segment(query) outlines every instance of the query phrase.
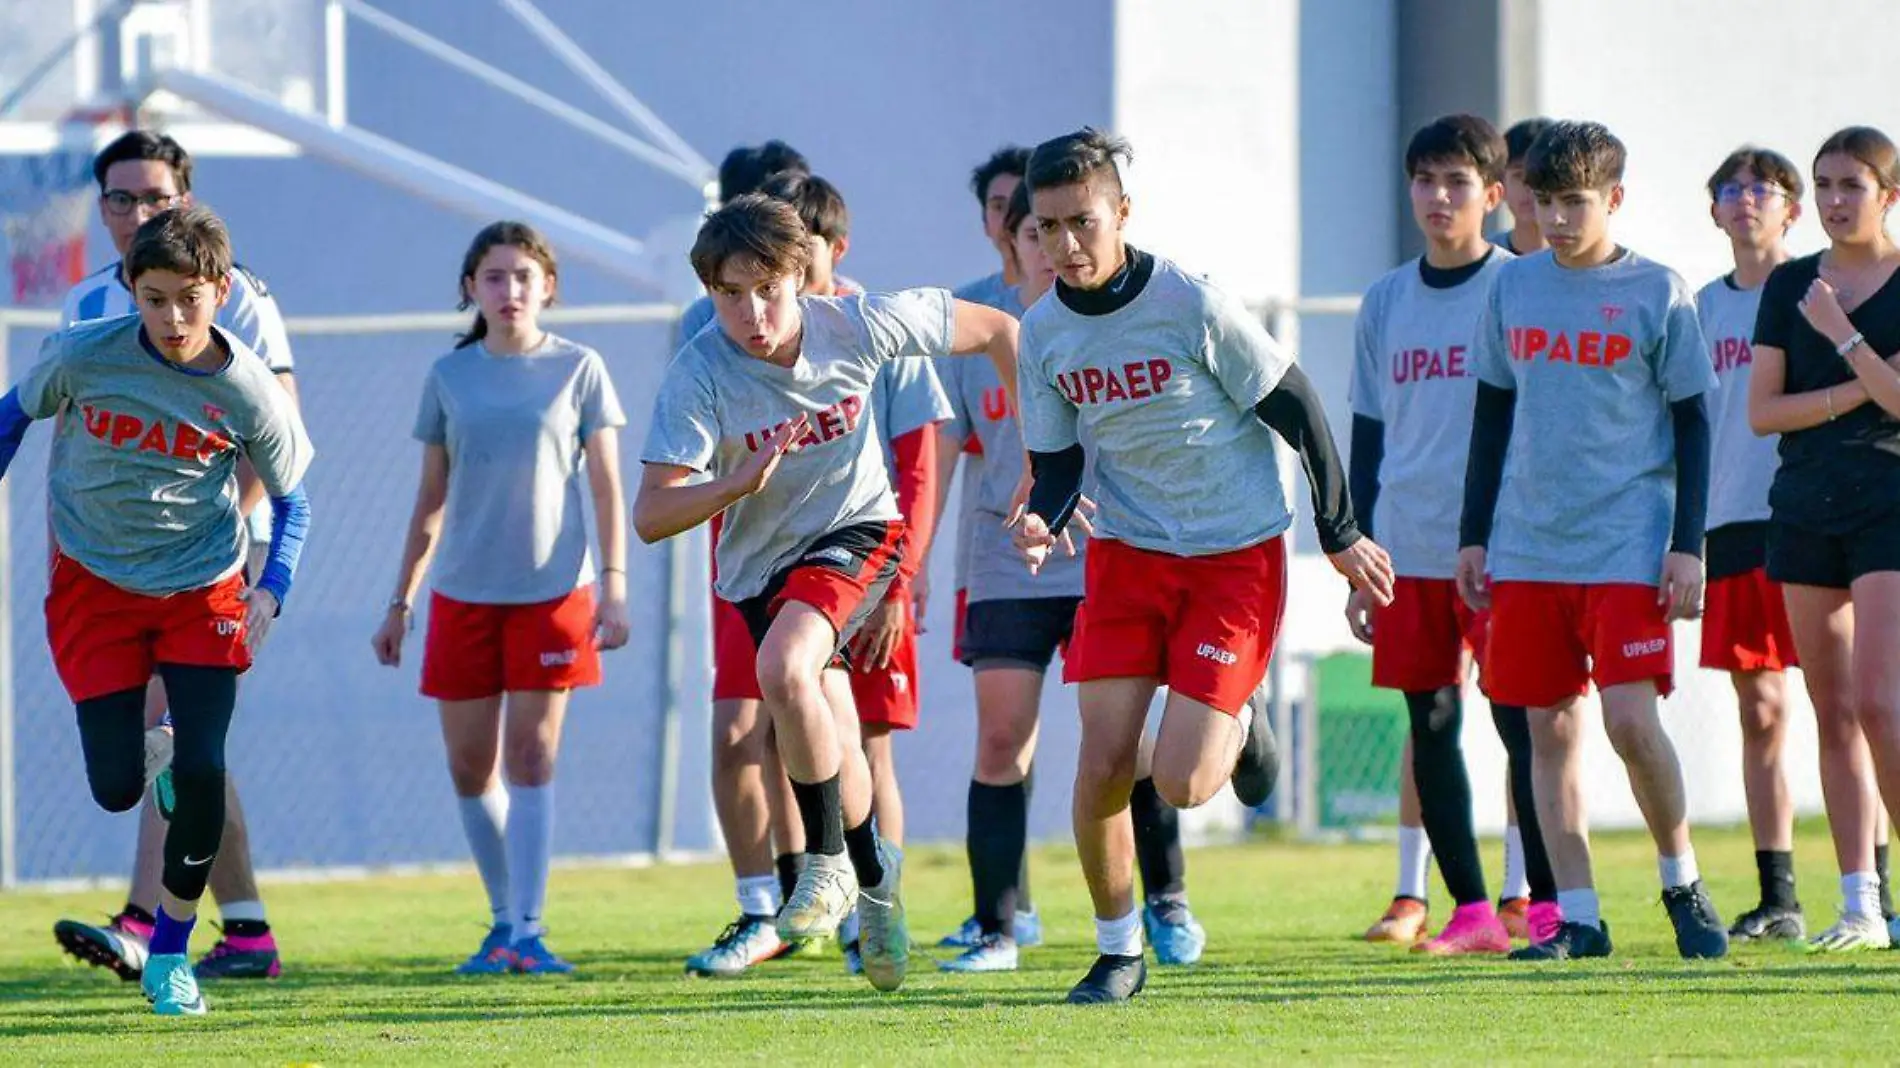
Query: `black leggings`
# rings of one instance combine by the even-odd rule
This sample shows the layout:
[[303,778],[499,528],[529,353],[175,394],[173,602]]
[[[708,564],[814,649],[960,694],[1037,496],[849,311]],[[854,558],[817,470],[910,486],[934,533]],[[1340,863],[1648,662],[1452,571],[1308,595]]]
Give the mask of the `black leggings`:
[[[1414,754],[1414,777],[1420,801],[1422,820],[1446,885],[1459,905],[1485,900],[1486,891],[1472,824],[1472,797],[1460,740],[1462,729],[1462,704],[1458,688],[1448,686],[1438,691],[1406,692]],[[1533,901],[1555,901],[1555,882],[1541,835],[1532,790],[1530,732],[1523,707],[1492,704],[1493,719],[1508,756],[1510,793],[1516,809]]]
[[[225,744],[235,705],[237,673],[235,669],[161,664],[157,670],[165,685],[174,730],[173,784],[176,804],[165,840],[162,885],[181,900],[194,901],[202,896],[220,841],[225,818]],[[94,799],[107,811],[122,812],[136,808],[144,792],[145,687],[137,687],[78,702],[77,718],[88,779]]]

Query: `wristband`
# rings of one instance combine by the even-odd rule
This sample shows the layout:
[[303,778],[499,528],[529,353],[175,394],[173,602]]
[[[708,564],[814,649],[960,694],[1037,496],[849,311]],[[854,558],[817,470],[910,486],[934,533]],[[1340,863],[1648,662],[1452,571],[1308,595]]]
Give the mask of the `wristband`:
[[1864,334],[1857,331],[1835,348],[1839,358],[1846,359],[1853,350],[1865,342]]

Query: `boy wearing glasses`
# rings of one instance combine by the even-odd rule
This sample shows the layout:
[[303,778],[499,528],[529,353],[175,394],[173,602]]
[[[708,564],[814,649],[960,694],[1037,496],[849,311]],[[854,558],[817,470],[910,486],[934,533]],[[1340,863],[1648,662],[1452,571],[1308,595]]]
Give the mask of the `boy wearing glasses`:
[[[162,211],[191,206],[192,159],[171,136],[133,129],[107,145],[94,159],[93,172],[100,187],[100,216],[119,257],[69,290],[62,309],[61,325],[133,315],[137,310],[123,261],[141,225]],[[210,890],[220,907],[223,937],[197,965],[198,978],[268,978],[280,974],[279,954],[254,877],[245,819],[231,778],[227,778],[223,844],[210,872]],[[55,924],[54,935],[63,949],[80,961],[112,970],[127,981],[140,979],[146,960],[162,865],[163,821],[149,801],[142,809],[131,885],[125,907],[106,924],[66,919]],[[293,359],[282,317],[264,282],[235,263],[227,274],[230,295],[213,321],[257,354],[296,404]],[[246,464],[240,476],[244,504],[249,510],[250,573],[260,570],[271,536],[270,512],[259,483]],[[154,679],[147,693],[148,745],[168,753],[171,742],[163,684]]]

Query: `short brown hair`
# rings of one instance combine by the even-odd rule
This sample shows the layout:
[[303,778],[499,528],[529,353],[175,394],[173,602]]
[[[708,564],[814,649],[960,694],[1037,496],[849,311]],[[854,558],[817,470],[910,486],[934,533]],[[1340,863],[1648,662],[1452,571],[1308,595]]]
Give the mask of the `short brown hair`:
[[850,228],[849,212],[841,193],[832,183],[817,175],[783,172],[768,179],[758,192],[793,205],[809,234],[831,243],[848,237]]
[[1406,150],[1404,163],[1407,176],[1414,176],[1420,167],[1434,163],[1470,165],[1485,184],[1501,182],[1506,160],[1506,143],[1491,124],[1481,117],[1467,114],[1455,114],[1441,117],[1422,127],[1414,134]]
[[1816,153],[1815,162],[1830,154],[1843,154],[1867,166],[1874,174],[1881,189],[1890,191],[1900,187],[1900,155],[1893,141],[1880,130],[1867,126],[1853,126],[1839,130],[1828,138]]
[[690,254],[690,261],[701,282],[709,288],[717,284],[725,264],[736,258],[752,259],[770,276],[803,275],[811,265],[810,235],[795,208],[789,203],[757,192],[740,195],[713,212],[703,222]]
[[215,281],[227,278],[232,268],[232,253],[227,230],[217,215],[207,208],[194,206],[165,210],[138,227],[125,258],[125,274],[134,283],[143,273],[154,270],[166,270],[185,276]]
[[1122,191],[1120,167],[1132,161],[1132,148],[1127,140],[1086,125],[1080,130],[1043,142],[1032,151],[1025,171],[1025,182],[1034,190],[1088,182],[1099,176],[1107,176],[1118,194]]
[[1625,146],[1601,123],[1563,120],[1554,122],[1537,136],[1525,159],[1525,182],[1534,192],[1548,194],[1587,189],[1606,190],[1622,181],[1627,158]]
[[1720,187],[1730,181],[1741,171],[1748,170],[1761,179],[1779,186],[1787,192],[1790,201],[1800,201],[1804,192],[1803,179],[1797,167],[1784,155],[1769,149],[1753,145],[1743,145],[1730,153],[1707,180],[1706,187],[1712,200],[1719,198]]

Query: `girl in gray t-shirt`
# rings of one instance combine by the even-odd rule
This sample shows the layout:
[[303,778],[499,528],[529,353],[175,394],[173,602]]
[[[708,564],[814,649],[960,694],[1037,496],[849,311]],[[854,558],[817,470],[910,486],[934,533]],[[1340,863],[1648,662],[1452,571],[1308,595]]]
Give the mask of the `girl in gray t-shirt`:
[[[379,662],[397,666],[424,571],[432,571],[433,594],[421,678],[421,692],[438,700],[450,769],[469,843],[489,898],[494,921],[480,948],[456,970],[462,974],[570,972],[573,966],[546,949],[542,924],[553,829],[553,770],[570,692],[600,682],[599,650],[618,648],[628,640],[625,515],[616,431],[627,422],[599,353],[540,329],[537,315],[556,293],[557,263],[547,240],[524,223],[498,222],[480,231],[466,255],[461,276],[462,306],[480,308],[470,332],[434,365],[424,386],[414,433],[424,446],[422,476],[393,595],[373,643]],[[583,477],[592,500],[601,549],[598,601],[581,500]],[[506,789],[495,773],[501,753]]]

